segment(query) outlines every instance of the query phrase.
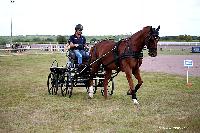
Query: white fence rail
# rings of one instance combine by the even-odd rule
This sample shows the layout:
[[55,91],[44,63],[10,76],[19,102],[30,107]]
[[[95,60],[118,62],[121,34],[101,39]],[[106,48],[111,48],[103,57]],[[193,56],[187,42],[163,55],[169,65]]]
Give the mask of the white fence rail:
[[[55,51],[60,52],[64,52],[65,46],[67,44],[53,44],[49,43],[51,44],[35,44],[27,45],[29,44],[22,45],[22,44],[17,47],[13,48],[12,48],[10,44],[8,44],[2,48],[1,47],[0,51],[15,51],[36,50],[47,51],[54,52]],[[158,42],[158,46],[200,46],[200,42]]]
[[33,44],[31,45],[20,45],[16,47],[15,46],[13,47],[9,45],[6,45],[6,47],[1,49],[0,50],[1,51],[17,51],[30,50],[34,50],[49,51],[53,51],[51,52],[56,51],[64,52],[65,46],[65,44]]
[[162,46],[163,45],[176,46],[200,46],[200,42],[157,42],[159,43],[157,44]]

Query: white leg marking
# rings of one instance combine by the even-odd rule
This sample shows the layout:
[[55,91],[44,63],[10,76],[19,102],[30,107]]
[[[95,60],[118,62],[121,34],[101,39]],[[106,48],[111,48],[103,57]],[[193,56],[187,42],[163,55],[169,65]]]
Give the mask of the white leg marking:
[[138,103],[137,99],[132,99],[134,104],[137,105],[139,105],[139,101]]
[[89,89],[89,97],[92,98],[93,98],[93,94],[94,90],[93,91],[93,86],[90,86]]

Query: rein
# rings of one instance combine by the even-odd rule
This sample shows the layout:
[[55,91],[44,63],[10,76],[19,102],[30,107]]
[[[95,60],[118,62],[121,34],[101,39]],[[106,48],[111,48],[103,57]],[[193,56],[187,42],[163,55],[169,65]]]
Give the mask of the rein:
[[[92,64],[96,63],[103,58],[112,52],[117,48],[115,47],[111,49],[111,50],[104,54],[100,57],[95,60],[87,66],[81,70],[83,71],[79,72],[81,73],[89,66],[94,65]],[[105,66],[105,65],[104,64],[104,66]]]

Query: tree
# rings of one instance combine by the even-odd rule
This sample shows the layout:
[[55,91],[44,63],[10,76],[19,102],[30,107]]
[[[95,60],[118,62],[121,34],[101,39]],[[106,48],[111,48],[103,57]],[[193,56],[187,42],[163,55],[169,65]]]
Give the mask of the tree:
[[38,42],[37,43],[41,42],[41,39],[38,37],[35,37],[35,39],[34,37],[32,41],[34,42]]
[[7,42],[6,38],[2,37],[0,37],[0,45],[5,45],[8,41]]
[[61,44],[67,43],[67,41],[66,37],[59,35],[57,37],[57,41],[60,45]]
[[197,37],[197,38],[200,43],[200,36]]
[[186,42],[192,41],[192,36],[188,35],[184,34],[186,35],[180,35],[177,37],[178,41],[188,41]]
[[92,38],[90,41],[90,43],[96,42],[98,40],[96,38]]
[[192,36],[188,35],[185,35],[185,39],[187,42],[192,41]]
[[55,41],[51,38],[48,38],[44,41],[51,42]]
[[185,39],[184,35],[179,35],[177,38],[178,41],[184,41]]

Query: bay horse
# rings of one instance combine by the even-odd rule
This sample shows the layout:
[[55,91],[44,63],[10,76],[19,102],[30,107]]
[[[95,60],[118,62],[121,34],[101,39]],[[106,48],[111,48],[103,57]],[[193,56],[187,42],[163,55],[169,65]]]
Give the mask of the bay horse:
[[[140,70],[139,67],[141,66],[142,62],[142,58],[143,56],[142,51],[145,45],[147,47],[149,56],[153,57],[157,56],[157,44],[159,40],[159,32],[160,26],[157,27],[159,28],[152,28],[152,26],[146,26],[141,30],[137,32],[128,38],[119,41],[119,42],[115,43],[114,40],[104,40],[96,44],[91,48],[90,53],[91,73],[92,77],[95,77],[95,75],[98,71],[100,65],[103,65],[105,71],[104,84],[104,96],[106,100],[107,98],[107,90],[108,82],[111,77],[112,73],[112,70],[114,70],[125,72],[128,83],[130,88],[128,92],[126,93],[132,95],[132,99],[134,103],[135,104],[139,104],[137,100],[136,93],[138,89],[139,89],[143,82],[140,74]],[[92,98],[93,96],[93,83],[92,78],[89,83],[89,97]],[[138,82],[134,89],[134,86],[133,80],[132,78],[132,73],[138,81]]]

